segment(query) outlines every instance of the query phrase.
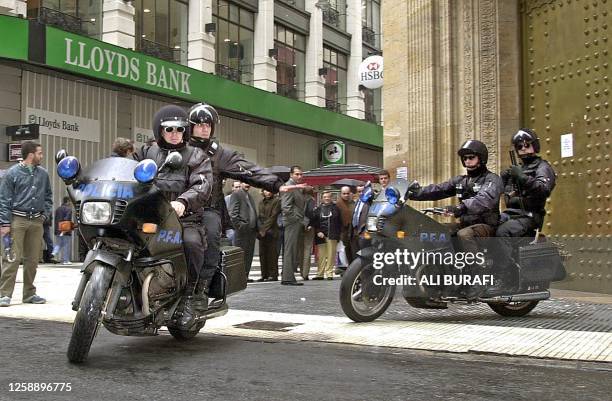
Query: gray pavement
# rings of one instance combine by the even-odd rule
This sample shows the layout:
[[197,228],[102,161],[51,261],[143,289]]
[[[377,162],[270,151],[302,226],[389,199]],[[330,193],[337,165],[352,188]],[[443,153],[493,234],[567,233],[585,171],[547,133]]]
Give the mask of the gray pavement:
[[[189,343],[179,343],[165,333],[157,337],[135,338],[116,336],[101,330],[86,364],[77,366],[68,363],[65,356],[71,328],[68,323],[0,317],[0,332],[2,336],[2,362],[0,366],[0,400],[285,400],[556,400],[607,400],[612,389],[610,364],[549,361],[530,359],[424,352],[374,347],[358,347],[309,342],[262,341],[255,338],[243,338],[202,334]],[[10,383],[70,382],[72,392],[10,392]]]

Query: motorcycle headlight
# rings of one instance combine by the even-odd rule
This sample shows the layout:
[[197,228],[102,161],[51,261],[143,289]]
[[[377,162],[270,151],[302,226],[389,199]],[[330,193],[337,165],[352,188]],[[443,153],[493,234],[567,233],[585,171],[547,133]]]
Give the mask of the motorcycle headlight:
[[401,196],[398,190],[390,185],[385,191],[385,195],[387,199],[387,200],[390,204],[394,205],[398,204]]
[[367,219],[367,230],[370,231],[377,231],[377,217],[375,216],[369,216]]
[[111,222],[112,215],[111,212],[111,204],[108,202],[87,202],[82,205],[81,218],[82,223],[87,224],[107,224]]

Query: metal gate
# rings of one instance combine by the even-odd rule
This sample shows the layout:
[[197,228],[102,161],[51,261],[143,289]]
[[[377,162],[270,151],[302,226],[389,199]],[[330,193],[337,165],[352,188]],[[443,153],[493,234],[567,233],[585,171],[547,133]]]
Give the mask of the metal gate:
[[551,162],[557,173],[557,186],[548,204],[544,230],[553,240],[565,244],[566,249],[572,256],[567,265],[569,279],[556,287],[577,290],[612,293],[612,181],[610,101],[610,39],[612,20],[612,0],[525,0],[521,3],[523,63],[523,124],[536,130],[542,142],[542,156]]

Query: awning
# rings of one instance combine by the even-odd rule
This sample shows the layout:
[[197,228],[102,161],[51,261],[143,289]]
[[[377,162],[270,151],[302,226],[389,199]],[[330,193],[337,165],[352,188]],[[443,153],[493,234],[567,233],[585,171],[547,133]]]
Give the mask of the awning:
[[378,182],[378,175],[384,171],[382,168],[358,164],[338,164],[334,165],[329,165],[311,170],[304,173],[305,182],[312,186],[327,186],[343,178],[350,178],[367,182],[367,181]]

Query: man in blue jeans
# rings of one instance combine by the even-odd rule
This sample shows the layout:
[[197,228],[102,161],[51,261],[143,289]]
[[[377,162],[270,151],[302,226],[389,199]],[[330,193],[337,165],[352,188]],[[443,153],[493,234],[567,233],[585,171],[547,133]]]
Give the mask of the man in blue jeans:
[[62,231],[60,223],[63,222],[72,222],[72,210],[69,197],[64,197],[61,206],[56,209],[54,218],[55,224],[55,233],[57,245],[54,250],[54,256],[57,257],[61,252],[61,260],[63,265],[70,265],[72,236],[72,228],[68,231]]

